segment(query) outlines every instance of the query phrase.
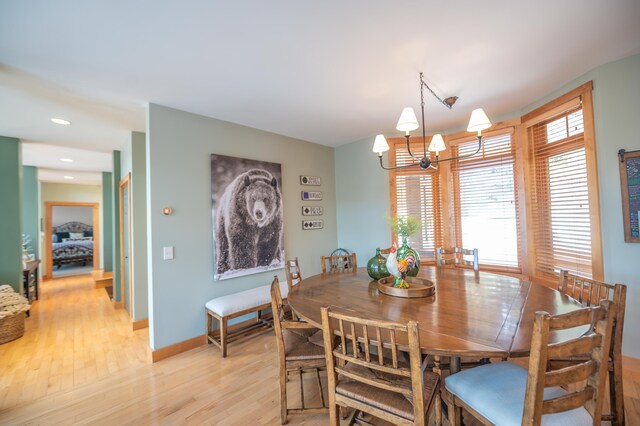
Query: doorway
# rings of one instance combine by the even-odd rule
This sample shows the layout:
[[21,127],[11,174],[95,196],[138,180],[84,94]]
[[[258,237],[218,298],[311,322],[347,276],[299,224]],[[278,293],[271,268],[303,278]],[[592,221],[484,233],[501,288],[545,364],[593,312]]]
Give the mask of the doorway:
[[132,318],[132,288],[131,247],[131,212],[130,173],[120,181],[119,188],[119,199],[120,209],[119,213],[120,225],[120,268],[121,272],[120,281],[120,292],[122,305]]
[[78,273],[90,273],[91,269],[95,270],[99,269],[100,261],[100,252],[99,203],[65,202],[45,202],[46,212],[44,250],[46,256],[44,278],[54,278],[54,268],[61,273],[56,275],[65,275],[62,270],[69,270],[69,274],[73,274],[74,270]]

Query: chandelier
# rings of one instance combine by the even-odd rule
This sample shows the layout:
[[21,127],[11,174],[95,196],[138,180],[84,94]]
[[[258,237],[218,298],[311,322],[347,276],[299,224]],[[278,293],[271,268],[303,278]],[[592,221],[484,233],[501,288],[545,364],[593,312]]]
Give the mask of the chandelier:
[[[450,161],[456,159],[470,157],[478,153],[482,146],[482,131],[490,127],[491,123],[482,108],[473,110],[468,124],[467,131],[472,132],[477,132],[478,147],[475,152],[462,156],[439,159],[439,152],[446,150],[443,138],[441,134],[434,134],[427,150],[426,140],[424,88],[426,87],[437,100],[448,108],[451,109],[457,100],[457,96],[449,97],[442,100],[424,81],[422,71],[419,76],[420,80],[420,86],[422,122],[422,138],[423,150],[421,156],[417,156],[412,153],[410,143],[410,132],[418,128],[419,124],[413,108],[409,107],[404,108],[398,121],[396,129],[405,133],[408,154],[415,161],[410,164],[393,167],[385,167],[383,163],[383,152],[388,151],[390,149],[384,135],[380,134],[375,137],[373,151],[377,153],[382,168],[388,170],[418,166],[423,169],[427,169],[431,168],[436,169],[439,162]],[[435,160],[431,160],[431,156],[430,152],[435,152]]]

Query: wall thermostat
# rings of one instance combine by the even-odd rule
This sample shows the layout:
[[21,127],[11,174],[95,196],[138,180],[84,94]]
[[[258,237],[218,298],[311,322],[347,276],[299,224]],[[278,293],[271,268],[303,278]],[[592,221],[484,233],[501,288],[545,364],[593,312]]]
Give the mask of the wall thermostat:
[[300,181],[301,185],[320,186],[321,184],[321,178],[316,176],[306,176],[302,175],[304,176],[300,176]]
[[303,230],[322,229],[323,227],[323,221],[321,220],[306,220],[302,221],[302,226]]
[[302,206],[302,215],[305,216],[318,216],[323,214],[323,207],[319,206]]
[[312,200],[322,200],[322,192],[320,191],[302,191],[301,193],[301,197],[303,201]]

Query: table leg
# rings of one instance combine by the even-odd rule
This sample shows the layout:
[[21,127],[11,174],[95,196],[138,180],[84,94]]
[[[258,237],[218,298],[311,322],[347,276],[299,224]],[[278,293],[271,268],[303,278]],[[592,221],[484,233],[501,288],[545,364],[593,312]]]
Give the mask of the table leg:
[[450,359],[450,373],[453,374],[460,372],[461,368],[461,364],[460,357],[454,356],[453,355]]

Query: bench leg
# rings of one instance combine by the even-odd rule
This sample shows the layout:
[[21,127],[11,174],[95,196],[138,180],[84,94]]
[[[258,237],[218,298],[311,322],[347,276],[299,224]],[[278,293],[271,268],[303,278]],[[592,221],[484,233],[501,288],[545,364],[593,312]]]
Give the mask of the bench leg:
[[209,338],[210,337],[212,333],[212,329],[213,319],[209,312],[205,309],[206,323],[206,324],[207,343],[210,344],[211,342]]
[[220,324],[220,339],[221,345],[222,355],[223,359],[227,354],[227,324],[228,320],[227,317],[222,317]]

